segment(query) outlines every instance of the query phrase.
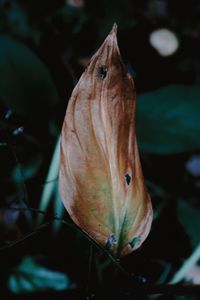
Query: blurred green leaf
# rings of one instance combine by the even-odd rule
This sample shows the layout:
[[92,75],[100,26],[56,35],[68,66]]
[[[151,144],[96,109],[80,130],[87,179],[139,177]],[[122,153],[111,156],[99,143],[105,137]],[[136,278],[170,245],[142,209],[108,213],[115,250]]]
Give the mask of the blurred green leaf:
[[26,164],[20,167],[17,165],[13,170],[11,175],[12,179],[16,182],[21,182],[25,180],[29,179],[36,175],[39,170],[39,169],[41,166],[43,159],[41,155],[37,155]]
[[185,230],[186,233],[190,236],[192,245],[194,248],[199,244],[200,240],[200,230],[199,232],[200,224],[200,209],[197,207],[193,206],[187,202],[182,200],[183,201],[179,201],[178,208],[178,218],[180,222],[183,226]]
[[29,257],[25,257],[21,263],[15,270],[14,274],[9,277],[8,283],[8,287],[12,292],[16,294],[25,293],[29,293],[42,290],[64,290],[72,287],[67,276],[65,274],[47,269],[33,260],[33,258]]
[[28,114],[34,116],[34,112],[37,118],[44,115],[49,107],[57,101],[58,97],[56,89],[49,73],[42,61],[27,47],[23,44],[14,40],[10,37],[3,34],[0,38],[0,96],[7,106],[19,113],[26,115]]
[[137,132],[140,149],[145,152],[160,154],[165,154],[176,153],[200,148],[200,124],[199,120],[200,112],[200,86],[183,86],[174,85],[166,87],[151,92],[139,95],[137,105]]
[[60,17],[64,22],[64,23],[68,25],[68,31],[70,27],[70,32],[73,33],[79,33],[84,23],[87,21],[88,17],[86,11],[81,7],[71,7],[67,5],[66,4],[58,13],[58,14]]
[[13,34],[20,35],[18,36],[24,37],[28,36],[30,28],[29,27],[28,16],[27,16],[25,11],[22,10],[20,6],[16,5],[15,6],[13,5],[8,9],[6,13],[7,21],[10,31]]

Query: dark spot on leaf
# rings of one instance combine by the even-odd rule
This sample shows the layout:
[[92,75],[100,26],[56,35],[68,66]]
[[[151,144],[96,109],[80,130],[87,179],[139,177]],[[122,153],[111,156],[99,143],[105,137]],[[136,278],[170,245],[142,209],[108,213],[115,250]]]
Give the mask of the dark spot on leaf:
[[106,249],[110,249],[113,245],[117,243],[117,241],[113,233],[112,235],[108,237],[106,244],[105,248],[106,246]]
[[98,67],[98,74],[99,76],[102,80],[106,78],[108,70],[106,66],[102,66]]
[[132,241],[129,243],[132,248],[134,248],[141,240],[142,239],[138,236],[139,237],[134,237]]
[[131,177],[127,172],[125,175],[126,183],[129,185],[131,181]]

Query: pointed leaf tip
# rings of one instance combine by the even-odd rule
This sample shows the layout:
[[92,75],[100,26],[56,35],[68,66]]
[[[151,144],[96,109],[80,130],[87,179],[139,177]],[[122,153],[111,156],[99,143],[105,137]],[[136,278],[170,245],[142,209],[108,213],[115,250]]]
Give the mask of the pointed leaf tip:
[[118,49],[118,53],[119,51],[118,47],[117,34],[117,25],[118,24],[114,23],[112,28],[108,35],[107,36],[104,42],[104,43],[108,44],[108,47],[114,47]]
[[114,22],[111,32],[115,32],[113,33],[117,34],[117,24],[115,23]]

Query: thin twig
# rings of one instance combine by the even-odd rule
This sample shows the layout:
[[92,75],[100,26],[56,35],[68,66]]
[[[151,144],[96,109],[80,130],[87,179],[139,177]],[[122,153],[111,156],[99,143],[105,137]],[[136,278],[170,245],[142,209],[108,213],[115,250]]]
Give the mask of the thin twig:
[[[114,258],[112,254],[105,248],[102,246],[98,244],[84,231],[74,223],[72,223],[68,222],[61,218],[56,216],[52,216],[52,215],[41,210],[33,208],[24,208],[12,207],[8,207],[6,208],[1,208],[1,210],[9,209],[10,210],[25,211],[29,211],[43,215],[49,218],[51,223],[55,221],[59,221],[64,225],[75,230],[80,234],[86,238],[90,243],[107,255],[112,262],[125,276],[130,277],[130,275],[121,265],[118,260]],[[46,226],[46,222],[36,228],[34,232],[29,234],[23,238],[23,240],[35,234],[35,231],[37,231]],[[12,241],[7,247],[9,249],[12,245]],[[17,244],[17,241],[14,241],[14,245],[13,246]],[[5,249],[7,245],[3,246],[3,249]],[[21,239],[20,238],[19,243],[21,243]],[[1,250],[2,248],[0,248],[0,252]]]
[[[34,231],[28,234],[22,238],[9,243],[0,248],[0,251],[2,251],[17,245],[21,243],[35,235],[41,230],[50,225],[55,221],[60,221],[64,225],[70,228],[77,230],[81,234],[93,245],[106,254],[116,267],[120,270],[122,274],[126,276],[130,284],[130,288],[133,293],[137,291],[138,293],[156,295],[162,294],[175,295],[200,295],[200,285],[193,285],[171,284],[145,284],[139,283],[135,280],[134,282],[134,277],[125,270],[121,265],[118,260],[117,260],[103,247],[99,245],[92,239],[91,239],[89,235],[81,229],[75,224],[70,223],[66,221],[61,218],[55,216],[50,220],[37,227]],[[26,211],[30,211],[48,216],[44,211],[39,210],[32,208],[20,208],[10,207],[5,209]]]
[[40,230],[45,228],[52,224],[52,222],[50,221],[45,223],[44,223],[36,228],[34,231],[28,234],[21,238],[15,240],[11,242],[7,242],[5,245],[0,248],[0,252],[12,247],[13,247],[24,242],[26,240],[37,234]]

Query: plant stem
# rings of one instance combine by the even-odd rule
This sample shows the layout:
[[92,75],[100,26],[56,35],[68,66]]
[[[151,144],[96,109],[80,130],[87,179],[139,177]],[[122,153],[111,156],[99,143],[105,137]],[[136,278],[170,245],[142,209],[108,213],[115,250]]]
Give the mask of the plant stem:
[[[39,210],[46,211],[46,209],[55,190],[57,183],[56,179],[58,178],[59,167],[60,155],[60,137],[59,137],[57,142],[55,148],[50,165],[46,179],[46,183],[43,189],[39,205]],[[40,214],[37,219],[37,225],[42,223],[41,222],[43,221],[44,217],[44,215]]]

